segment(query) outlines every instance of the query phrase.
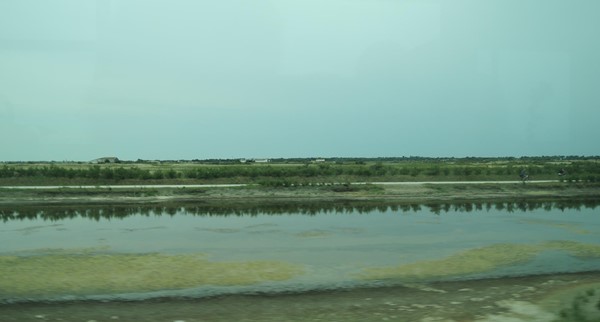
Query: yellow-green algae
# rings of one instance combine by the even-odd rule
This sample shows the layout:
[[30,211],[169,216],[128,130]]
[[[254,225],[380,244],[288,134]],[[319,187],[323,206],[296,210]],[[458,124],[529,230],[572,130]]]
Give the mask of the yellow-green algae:
[[600,257],[600,245],[594,244],[587,244],[571,241],[551,241],[538,244],[496,244],[464,251],[439,260],[428,260],[396,266],[367,268],[359,274],[359,278],[364,279],[406,278],[415,279],[422,279],[435,277],[454,276],[490,271],[496,268],[530,260],[542,251],[551,250],[567,251],[571,256],[584,257]]
[[550,241],[542,244],[541,246],[545,249],[551,249],[565,251],[569,253],[573,256],[580,257],[600,257],[600,245],[594,244],[588,244],[571,241]]
[[247,285],[263,282],[288,280],[303,273],[302,267],[289,263],[274,261],[210,262],[203,254],[170,255],[158,254],[66,254],[60,253],[34,256],[0,256],[0,294],[9,294],[14,296],[70,294],[83,295],[143,292],[170,289],[182,289],[210,285],[224,286]]

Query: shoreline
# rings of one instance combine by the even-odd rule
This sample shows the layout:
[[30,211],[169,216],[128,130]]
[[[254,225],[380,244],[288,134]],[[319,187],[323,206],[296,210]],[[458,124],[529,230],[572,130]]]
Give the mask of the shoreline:
[[357,201],[366,202],[415,203],[477,201],[497,201],[520,200],[530,201],[563,200],[600,200],[600,183],[564,183],[543,181],[523,183],[507,182],[448,182],[366,183],[289,187],[268,187],[253,185],[228,184],[223,185],[113,186],[100,186],[0,187],[0,206],[33,205],[57,205],[80,204],[98,205],[131,204],[191,203],[195,202],[212,203],[238,203],[255,204],[321,202],[328,203]]
[[[0,312],[6,321],[92,320],[194,321],[364,321],[368,320],[387,321],[495,321],[503,320],[516,321],[537,321],[544,317],[557,321],[576,321],[567,318],[573,315],[573,304],[592,289],[600,291],[600,271],[574,273],[563,273],[484,279],[364,287],[287,293],[235,294],[198,298],[175,297],[157,298],[136,301],[116,300],[97,301],[93,300],[45,302],[22,302],[0,305]],[[578,313],[592,316],[598,313],[593,310]],[[599,296],[595,294],[589,298],[594,302]]]
[[[128,189],[153,188],[214,188],[241,187],[260,186],[259,184],[253,183],[223,183],[219,184],[115,184],[109,185],[105,184],[97,185],[26,185],[0,186],[3,189],[23,189],[27,190],[62,189]],[[471,184],[514,184],[525,183],[529,184],[550,183],[559,183],[559,180],[534,180],[525,182],[512,180],[491,180],[489,181],[404,181],[388,182],[384,181],[372,182],[333,183],[321,184],[314,184],[314,186],[355,185],[422,185],[437,184],[442,185]]]

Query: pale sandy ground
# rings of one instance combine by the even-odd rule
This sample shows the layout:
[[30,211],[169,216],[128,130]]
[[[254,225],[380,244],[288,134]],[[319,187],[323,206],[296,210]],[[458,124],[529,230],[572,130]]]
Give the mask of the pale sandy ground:
[[[106,189],[123,189],[156,188],[213,188],[242,187],[251,186],[254,184],[195,184],[193,185],[83,185],[67,186],[63,185],[43,186],[1,186],[0,188],[11,189],[35,189],[39,190],[48,189],[63,189],[67,188],[76,189],[91,189],[95,188]],[[362,185],[366,184],[381,185],[404,185],[445,184],[514,184],[523,183],[520,181],[418,181],[414,182],[356,182],[351,184],[356,185]],[[557,180],[534,180],[526,182],[530,184],[541,183],[551,183],[560,182]]]
[[548,182],[529,182],[525,184],[520,182],[504,181],[501,182],[446,182],[442,184],[438,182],[374,183],[368,186],[363,183],[357,183],[352,186],[357,191],[334,191],[325,187],[270,188],[240,185],[132,186],[89,187],[73,186],[66,188],[58,186],[46,187],[0,187],[0,205],[63,204],[112,204],[202,201],[209,202],[242,202],[253,203],[287,201],[329,201],[348,200],[398,202],[443,202],[459,200],[486,201],[516,199],[600,199],[600,185],[594,184],[577,185],[575,184]]
[[[518,322],[581,321],[583,317],[595,322],[600,320],[597,304],[600,299],[600,273],[566,274],[483,280],[412,285],[278,295],[239,295],[200,299],[159,299],[136,302],[89,302],[29,303],[0,305],[0,321],[184,321],[188,322],[207,321],[403,321],[431,322],[436,321]],[[597,289],[595,294],[591,299],[591,307],[576,319],[560,319],[560,311],[572,307],[574,297],[591,289]]]

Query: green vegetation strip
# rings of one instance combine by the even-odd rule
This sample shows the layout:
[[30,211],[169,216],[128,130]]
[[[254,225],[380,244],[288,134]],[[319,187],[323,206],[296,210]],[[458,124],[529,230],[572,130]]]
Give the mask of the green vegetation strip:
[[425,279],[438,277],[457,276],[490,271],[499,267],[512,265],[530,260],[541,252],[549,250],[558,250],[567,252],[573,256],[595,258],[600,257],[600,245],[579,243],[571,241],[552,241],[544,243],[530,245],[522,244],[496,244],[464,251],[439,260],[429,260],[389,267],[367,268],[360,274],[359,278],[368,280],[377,279],[402,278],[411,279]]
[[266,186],[278,187],[337,182],[386,181],[438,181],[519,180],[519,174],[524,171],[529,175],[529,179],[542,180],[554,179],[570,182],[600,182],[600,164],[597,157],[583,159],[576,157],[541,157],[539,158],[502,158],[426,159],[420,158],[406,159],[402,158],[361,160],[357,159],[330,159],[325,162],[311,162],[311,160],[281,160],[264,164],[242,163],[236,161],[201,164],[197,162],[163,162],[159,164],[140,162],[132,162],[113,164],[55,163],[29,163],[25,162],[0,164],[0,185],[89,185],[112,184],[181,184],[214,183],[256,183]]
[[34,256],[0,256],[0,296],[37,296],[74,295],[88,295],[145,292],[169,289],[184,289],[209,285],[224,286],[247,285],[270,281],[281,281],[290,279],[303,273],[302,267],[289,263],[273,261],[210,262],[203,254],[170,255],[158,254],[71,254],[58,252]]

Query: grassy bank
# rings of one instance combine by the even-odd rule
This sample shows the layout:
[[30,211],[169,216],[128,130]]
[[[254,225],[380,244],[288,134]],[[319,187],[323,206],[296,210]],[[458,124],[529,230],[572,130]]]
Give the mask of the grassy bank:
[[[0,165],[0,204],[113,203],[154,203],[168,201],[207,201],[251,203],[269,203],[293,200],[306,200],[332,202],[338,200],[371,200],[377,202],[419,202],[465,200],[566,199],[600,199],[600,161],[596,158],[541,157],[537,158],[488,158],[438,159],[414,158],[362,159],[327,159],[316,162],[306,159],[280,159],[265,163],[241,163],[236,160],[203,162],[147,162],[143,161],[93,165],[86,163],[5,163]],[[355,185],[350,182],[409,182],[430,181],[434,182],[505,181],[519,180],[520,171],[525,171],[531,180],[557,180],[557,183],[497,184],[391,185]],[[245,187],[211,188],[100,188],[101,185],[166,185],[227,184],[231,183],[251,184]],[[75,189],[71,188],[30,190],[20,189],[2,189],[2,186],[89,186],[97,188]]]

